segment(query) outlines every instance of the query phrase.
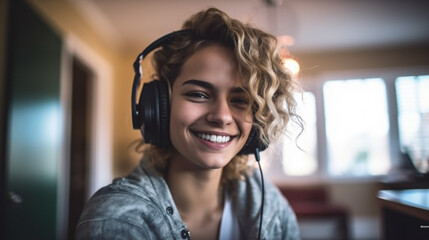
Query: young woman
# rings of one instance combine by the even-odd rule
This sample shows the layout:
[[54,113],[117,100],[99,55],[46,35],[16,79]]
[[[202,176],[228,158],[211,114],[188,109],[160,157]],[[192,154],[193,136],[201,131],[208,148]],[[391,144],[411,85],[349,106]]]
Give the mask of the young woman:
[[[146,145],[140,165],[128,177],[114,180],[112,184],[99,190],[90,200],[84,210],[77,227],[77,239],[191,239],[290,239],[299,239],[299,231],[294,213],[284,198],[275,187],[267,182],[263,191],[261,175],[248,163],[248,154],[263,149],[283,132],[288,121],[297,117],[294,112],[295,101],[292,96],[295,84],[287,71],[283,69],[275,37],[231,18],[218,9],[211,8],[193,15],[183,26],[184,31],[168,38],[154,54],[153,59],[158,80],[166,85],[168,101],[167,126],[159,130],[168,133],[159,139],[161,144]],[[154,126],[137,124],[144,134]],[[261,209],[262,195],[265,200]]]

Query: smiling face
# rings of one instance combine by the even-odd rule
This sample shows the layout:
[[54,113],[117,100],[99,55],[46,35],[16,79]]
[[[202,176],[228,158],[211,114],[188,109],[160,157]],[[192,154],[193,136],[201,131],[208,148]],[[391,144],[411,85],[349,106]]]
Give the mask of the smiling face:
[[230,50],[219,45],[211,45],[199,50],[188,59],[183,66],[179,75],[173,83],[171,99],[170,130],[171,141],[177,152],[173,159],[185,160],[197,167],[207,169],[215,169],[224,167],[243,147],[249,135],[252,125],[252,116],[248,96],[242,87],[241,80],[236,63]]

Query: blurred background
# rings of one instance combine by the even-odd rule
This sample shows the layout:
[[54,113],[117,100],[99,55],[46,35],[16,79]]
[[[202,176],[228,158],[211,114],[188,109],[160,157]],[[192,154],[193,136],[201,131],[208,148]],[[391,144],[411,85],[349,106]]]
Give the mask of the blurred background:
[[[97,189],[111,182],[113,178],[123,176],[138,164],[141,155],[134,150],[136,140],[140,139],[140,132],[132,130],[130,104],[133,74],[132,63],[140,52],[156,38],[180,28],[183,21],[198,11],[212,6],[219,8],[234,17],[278,36],[279,44],[288,49],[293,58],[285,60],[285,66],[295,71],[303,87],[303,93],[297,93],[298,109],[306,124],[304,132],[295,143],[298,128],[290,123],[289,135],[272,144],[263,154],[264,176],[277,185],[290,202],[297,214],[303,239],[395,239],[395,228],[412,237],[429,236],[429,230],[420,227],[429,225],[429,93],[429,5],[427,1],[361,0],[180,0],[0,0],[0,127],[1,239],[73,239],[75,224],[86,201]],[[400,213],[391,211],[391,199],[395,202],[412,202],[412,215],[399,204]],[[143,63],[146,81],[150,79],[151,66],[149,59]]]

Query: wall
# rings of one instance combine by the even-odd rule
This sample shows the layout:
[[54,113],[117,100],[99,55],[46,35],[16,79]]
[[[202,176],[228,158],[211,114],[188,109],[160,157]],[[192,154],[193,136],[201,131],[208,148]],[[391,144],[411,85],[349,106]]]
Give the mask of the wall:
[[[137,164],[140,157],[133,149],[133,141],[141,139],[139,132],[132,129],[130,103],[133,74],[132,64],[137,56],[139,52],[131,51],[125,46],[119,46],[108,39],[105,39],[99,35],[97,29],[94,29],[80,12],[77,6],[68,1],[41,1],[31,0],[32,3],[50,19],[55,26],[63,32],[65,37],[72,35],[78,38],[93,51],[110,64],[112,68],[113,80],[113,93],[111,101],[112,115],[107,117],[112,118],[112,152],[114,176],[121,176],[125,174]],[[146,43],[142,43],[142,51]]]
[[[1,95],[0,100],[0,119],[5,119],[4,112],[4,93],[5,85],[4,87],[5,81],[5,70],[6,48],[7,36],[6,31],[7,33],[8,11],[8,1],[2,0],[0,2],[0,91]],[[3,127],[4,121],[2,121],[0,125],[0,156],[3,156],[3,141],[4,131]]]
[[4,123],[3,119],[5,119],[4,112],[4,93],[5,85],[4,87],[5,81],[5,69],[6,49],[7,33],[8,11],[8,0],[1,0],[0,3],[0,94],[0,119],[2,119],[0,126],[0,157],[3,157],[3,149]]
[[[4,88],[5,90],[5,68],[6,48],[8,15],[8,0],[1,0],[0,3],[0,120],[0,183],[0,212],[4,213],[5,211],[6,183],[5,168],[6,170],[5,163],[4,147],[5,137],[5,121],[2,119],[5,119],[5,111],[4,107],[5,95]],[[0,237],[4,236],[6,230],[5,228],[6,218],[5,214],[1,214],[0,221]]]
[[429,58],[427,54],[429,51],[429,44],[422,44],[419,45],[373,49],[361,49],[327,52],[305,53],[293,53],[298,59],[302,68],[304,81],[311,80],[306,77],[312,74],[322,73],[328,71],[341,71],[350,70],[369,69],[402,68],[406,67],[429,66]]
[[[70,45],[74,45],[74,52],[80,55],[91,55],[105,63],[107,67],[104,71],[111,73],[112,84],[109,88],[111,92],[109,102],[102,103],[104,108],[109,108],[111,114],[100,118],[101,123],[111,121],[111,129],[109,130],[112,148],[105,151],[110,151],[113,161],[114,176],[124,174],[120,170],[122,165],[130,165],[131,158],[128,152],[127,146],[131,141],[132,137],[131,122],[129,106],[129,90],[131,87],[132,78],[131,71],[132,58],[122,52],[121,48],[99,35],[97,29],[94,29],[80,12],[80,10],[70,1],[42,1],[30,0],[31,4],[47,18],[52,24],[63,36]],[[93,62],[86,62],[89,64],[98,64]],[[102,85],[105,79],[100,79]],[[103,87],[99,85],[98,88]],[[86,58],[86,56],[81,57]],[[103,161],[103,159],[98,160]]]
[[[1,0],[0,3],[0,91],[3,92],[3,88],[5,69],[6,41],[7,33],[6,35],[7,30],[8,14],[8,1],[4,0]],[[3,102],[3,98],[0,98],[0,106],[2,106]],[[1,110],[0,113],[1,114]]]

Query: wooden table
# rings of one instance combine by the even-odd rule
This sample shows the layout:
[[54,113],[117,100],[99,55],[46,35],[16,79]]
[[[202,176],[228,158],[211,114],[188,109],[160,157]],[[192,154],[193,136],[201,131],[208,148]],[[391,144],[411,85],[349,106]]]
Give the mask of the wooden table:
[[407,189],[405,190],[382,190],[378,192],[378,198],[381,204],[382,224],[382,238],[388,240],[404,239],[429,240],[429,189]]

